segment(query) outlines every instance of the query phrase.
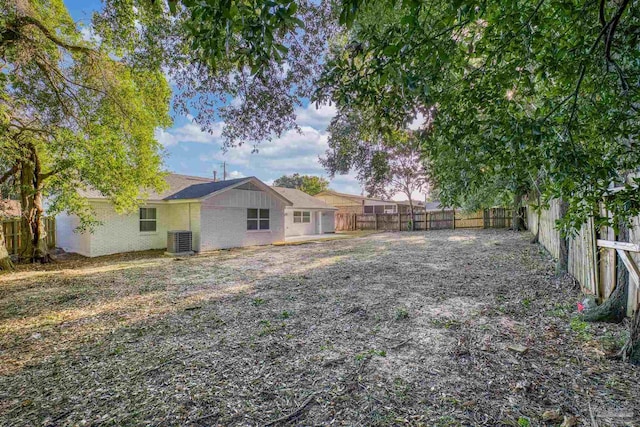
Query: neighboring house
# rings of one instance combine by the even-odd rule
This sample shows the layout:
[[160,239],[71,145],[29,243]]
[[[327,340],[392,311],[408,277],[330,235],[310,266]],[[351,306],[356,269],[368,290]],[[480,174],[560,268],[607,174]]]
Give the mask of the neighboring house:
[[[386,200],[336,192],[331,190],[326,190],[314,196],[328,204],[337,208],[339,213],[371,214],[376,213],[381,214],[410,213],[410,206],[408,201],[400,201]],[[414,213],[423,210],[422,203],[416,202],[414,205]]]
[[292,202],[292,206],[285,207],[285,237],[293,236],[323,234],[335,232],[335,213],[338,209],[325,203],[321,200],[299,190],[282,187],[272,187],[284,197]]
[[251,177],[224,181],[174,174],[169,174],[166,178],[169,189],[160,194],[152,193],[143,202],[137,212],[130,214],[118,214],[108,199],[96,190],[81,191],[81,195],[87,198],[101,225],[97,226],[92,233],[87,232],[81,233],[74,231],[80,223],[76,216],[57,215],[57,245],[69,252],[74,252],[90,257],[124,252],[167,248],[167,231],[188,230],[193,234],[192,250],[196,252],[236,247],[268,244],[285,240],[285,207],[293,205],[288,199],[255,177]]

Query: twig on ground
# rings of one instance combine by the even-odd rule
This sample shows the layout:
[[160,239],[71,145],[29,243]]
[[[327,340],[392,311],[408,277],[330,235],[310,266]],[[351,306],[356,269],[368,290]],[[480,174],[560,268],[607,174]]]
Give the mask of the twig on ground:
[[323,367],[327,367],[343,362],[347,357],[345,356],[341,356],[343,357],[338,357],[338,358],[325,361],[322,365]]
[[404,346],[404,345],[408,344],[411,340],[411,338],[409,338],[404,341],[394,346],[390,347],[390,349],[394,350]]
[[297,417],[314,399],[320,392],[312,392],[303,402],[296,410],[289,414],[276,419],[265,424],[265,427],[267,427],[281,423],[286,422],[292,419]]

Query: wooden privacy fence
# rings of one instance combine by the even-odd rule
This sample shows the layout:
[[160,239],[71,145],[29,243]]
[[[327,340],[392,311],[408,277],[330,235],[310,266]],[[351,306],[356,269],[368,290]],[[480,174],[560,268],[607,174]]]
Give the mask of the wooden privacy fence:
[[[9,219],[1,220],[5,239],[5,244],[8,251],[9,255],[18,255],[22,246],[21,227],[21,218],[13,218]],[[48,248],[53,249],[56,245],[55,218],[51,217],[46,217],[44,220],[45,222],[46,240]]]
[[[599,241],[613,241],[617,240],[613,229],[608,227],[597,229],[592,218],[582,226],[577,234],[568,239],[568,271],[579,283],[583,292],[606,301],[616,287],[616,271],[618,260],[616,256],[616,251],[609,247],[597,245]],[[552,199],[548,209],[542,210],[540,217],[540,224],[539,243],[546,248],[555,259],[560,258],[560,243],[561,235],[555,228],[556,221],[560,219],[560,202]],[[627,305],[627,314],[631,315],[640,304],[640,293],[637,286],[630,284]],[[640,218],[634,218],[633,226],[629,231],[629,244],[640,244]],[[528,228],[534,235],[537,231],[537,213],[529,206],[529,212],[527,216]],[[629,256],[636,264],[640,263],[640,253],[632,252]],[[606,211],[600,214],[606,215]]]
[[[433,212],[414,213],[415,231],[464,228],[507,228],[511,226],[511,210],[502,208],[494,208],[472,213],[464,213],[453,210],[448,210]],[[392,214],[370,214],[336,213],[335,231],[374,230],[385,231],[406,231],[411,230],[411,214],[400,213]]]

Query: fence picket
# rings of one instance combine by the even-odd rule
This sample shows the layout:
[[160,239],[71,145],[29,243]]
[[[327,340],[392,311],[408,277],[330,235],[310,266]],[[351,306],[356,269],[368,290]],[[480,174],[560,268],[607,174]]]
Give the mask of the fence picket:
[[415,213],[413,220],[410,214],[370,214],[336,213],[335,231],[377,230],[390,231],[408,231],[412,220],[416,231],[446,229],[493,228],[509,228],[511,224],[511,211],[503,208],[494,208],[467,214],[458,211],[448,210],[432,212]]
[[[21,239],[21,218],[11,218],[2,220],[1,221],[5,238],[5,245],[9,254],[13,256],[18,255],[22,244]],[[55,248],[56,242],[55,217],[47,217],[44,219],[45,225],[46,239],[47,245],[49,249]]]

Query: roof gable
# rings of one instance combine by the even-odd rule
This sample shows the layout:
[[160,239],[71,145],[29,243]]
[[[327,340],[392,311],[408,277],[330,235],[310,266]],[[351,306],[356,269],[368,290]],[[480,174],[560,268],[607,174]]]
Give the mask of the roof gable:
[[250,178],[241,178],[225,181],[214,181],[212,180],[208,182],[195,183],[172,194],[162,199],[165,200],[196,199],[205,197],[230,187],[233,187],[246,181]]
[[[205,199],[221,192],[244,185],[252,186],[255,191],[263,191],[268,192],[283,201],[287,205],[291,205],[290,201],[255,177],[248,177],[222,181],[217,181],[207,178],[175,174],[169,174],[165,176],[165,180],[169,188],[162,193],[149,192],[148,196],[143,199],[147,201],[169,201],[192,200]],[[96,189],[79,190],[81,196],[91,199],[108,199]]]

